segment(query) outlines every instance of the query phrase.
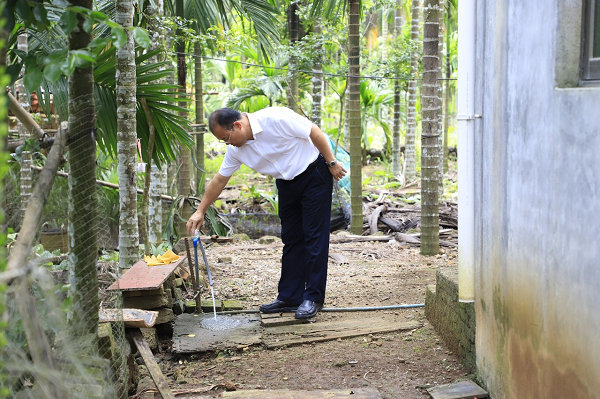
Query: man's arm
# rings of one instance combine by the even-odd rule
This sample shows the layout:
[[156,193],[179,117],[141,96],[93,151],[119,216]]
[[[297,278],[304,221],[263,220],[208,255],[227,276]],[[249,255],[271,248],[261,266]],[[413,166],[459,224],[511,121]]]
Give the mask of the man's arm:
[[222,176],[221,174],[217,173],[211,180],[208,185],[200,203],[197,209],[189,219],[186,225],[188,233],[190,235],[196,230],[200,228],[203,222],[204,216],[208,208],[219,196],[227,184],[231,176]]
[[[311,140],[315,146],[323,156],[326,162],[330,162],[335,159],[328,142],[327,138],[317,125],[313,124],[310,135]],[[336,180],[339,180],[344,177],[347,171],[340,163],[337,163],[329,168],[329,171]]]

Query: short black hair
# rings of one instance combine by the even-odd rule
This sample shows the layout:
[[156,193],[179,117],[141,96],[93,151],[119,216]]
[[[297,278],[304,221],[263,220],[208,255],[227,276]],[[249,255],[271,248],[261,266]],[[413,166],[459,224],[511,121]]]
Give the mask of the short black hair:
[[216,124],[228,130],[233,129],[233,123],[243,118],[240,112],[229,108],[222,108],[214,111],[210,114],[209,119],[209,127],[210,131],[214,133],[214,128]]

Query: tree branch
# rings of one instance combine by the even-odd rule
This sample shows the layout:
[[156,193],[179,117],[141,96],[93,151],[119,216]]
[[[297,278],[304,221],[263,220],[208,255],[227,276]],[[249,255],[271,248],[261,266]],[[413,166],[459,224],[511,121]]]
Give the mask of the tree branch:
[[[17,118],[36,138],[41,139],[45,136],[45,132],[43,130],[35,121],[29,112],[25,110],[14,96],[7,90],[7,95],[9,99],[9,109]],[[65,133],[66,136],[66,130]]]

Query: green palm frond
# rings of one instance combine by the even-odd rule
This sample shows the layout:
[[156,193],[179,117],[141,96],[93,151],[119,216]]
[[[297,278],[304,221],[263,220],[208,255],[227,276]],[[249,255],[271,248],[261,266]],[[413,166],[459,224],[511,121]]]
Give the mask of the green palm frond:
[[[193,140],[187,132],[189,125],[189,120],[177,114],[184,109],[177,105],[179,101],[188,101],[177,91],[178,85],[152,83],[163,77],[170,75],[173,71],[165,68],[168,64],[164,62],[141,64],[157,53],[158,50],[142,55],[136,58],[137,90],[137,97],[138,103],[136,115],[137,123],[137,136],[141,139],[143,157],[146,162],[149,133],[147,118],[140,105],[141,99],[145,99],[153,117],[156,129],[156,138],[153,161],[160,165],[166,162],[177,158],[179,144],[192,148]],[[98,144],[100,149],[112,155],[116,155],[117,133],[116,97],[115,92],[116,81],[115,48],[111,47],[98,55],[94,73],[95,87],[94,91],[98,134]],[[46,82],[45,86],[47,90],[53,93],[56,110],[62,120],[68,120],[68,86],[67,79],[63,78],[54,83]]]
[[246,88],[241,88],[234,91],[229,97],[227,101],[226,106],[233,109],[239,109],[243,102],[257,96],[266,96],[264,92],[260,89],[255,87],[250,87]]

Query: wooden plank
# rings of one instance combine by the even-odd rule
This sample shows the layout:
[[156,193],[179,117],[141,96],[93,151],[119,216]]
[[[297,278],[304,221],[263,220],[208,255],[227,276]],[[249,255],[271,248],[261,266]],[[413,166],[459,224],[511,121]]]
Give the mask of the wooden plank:
[[336,321],[322,323],[298,324],[291,326],[283,326],[273,327],[266,330],[263,339],[264,344],[269,348],[273,348],[333,340],[340,338],[348,338],[371,334],[391,332],[405,330],[410,330],[422,327],[422,323],[413,321],[407,322],[401,322],[394,320],[383,320],[379,318],[356,319]]
[[433,399],[460,399],[489,398],[488,393],[471,380],[466,380],[459,382],[437,386],[427,389],[427,391]]
[[123,291],[122,293],[122,297],[146,296],[160,295],[164,294],[164,289],[162,285],[159,289],[153,290],[143,290]]
[[387,235],[381,236],[377,235],[371,236],[349,235],[330,235],[330,243],[337,243],[360,242],[369,242],[390,241],[395,237]]
[[125,326],[138,328],[143,327],[153,327],[156,322],[159,312],[127,308],[122,309],[99,309],[99,322],[111,322],[124,321]]
[[219,398],[236,399],[334,399],[338,398],[365,399],[381,399],[382,397],[376,388],[352,388],[350,389],[322,390],[307,391],[285,390],[287,389],[273,390],[241,390],[221,393]]
[[173,306],[173,300],[170,293],[170,289],[167,289],[163,295],[144,296],[126,297],[123,298],[123,305],[128,308],[145,309],[155,309],[165,307],[169,307],[169,308]]
[[133,341],[149,371],[150,375],[163,399],[175,399],[175,397],[172,393],[165,378],[162,373],[147,343],[144,339],[141,332],[137,329],[127,332]]
[[[303,320],[295,319],[294,315],[290,313],[282,314],[276,313],[278,314],[261,314],[261,325],[264,327],[271,327],[287,325],[298,324],[304,323],[307,321]],[[273,315],[278,317],[272,317]]]
[[122,275],[120,279],[107,288],[109,290],[133,291],[138,290],[156,290],[160,288],[163,283],[184,260],[186,257],[180,256],[179,260],[165,265],[148,266],[144,260],[140,260]]

